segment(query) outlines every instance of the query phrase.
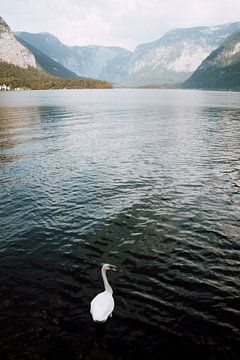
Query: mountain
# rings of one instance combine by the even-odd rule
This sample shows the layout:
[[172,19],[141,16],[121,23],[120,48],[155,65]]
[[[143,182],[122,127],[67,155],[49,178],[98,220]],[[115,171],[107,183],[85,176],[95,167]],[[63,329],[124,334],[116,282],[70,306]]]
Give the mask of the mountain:
[[13,34],[10,28],[0,16],[0,60],[23,68],[27,68],[30,66],[36,68],[41,68],[51,74],[55,76],[65,77],[70,78],[77,78],[78,76],[69,70],[65,68],[60,64],[56,62],[27,43]]
[[123,78],[128,75],[128,66],[129,60],[132,54],[133,53],[128,50],[120,47],[112,46],[107,47],[103,46],[92,45],[88,46],[76,46],[72,47],[73,51],[79,56],[80,64],[79,74],[87,77],[94,76],[94,78],[106,80],[114,82],[119,82]]
[[123,79],[123,83],[131,85],[161,84],[168,83],[175,83],[184,81],[192,74],[205,58],[215,49],[232,33],[240,28],[240,22],[210,27],[200,27],[176,29],[169,31],[158,40],[138,46],[135,51],[131,59],[129,66],[129,76]]
[[36,60],[43,70],[47,71],[49,74],[65,78],[78,78],[78,75],[66,68],[64,66],[50,58],[39,50],[35,48],[31,45],[16,36],[17,40],[30,50],[35,57]]
[[[112,88],[111,84],[105,81],[82,78],[66,78],[54,76],[44,71],[39,64],[44,64],[53,73],[65,72],[65,75],[76,77],[76,75],[74,74],[43,54],[38,50],[31,47],[31,51],[24,45],[28,45],[21,40],[21,42],[15,37],[10,28],[2,18],[0,18],[0,81],[1,89],[14,89],[18,88],[31,89],[57,89],[68,88],[72,89],[87,88]],[[36,55],[38,62],[35,58],[33,51]]]
[[38,33],[36,34],[24,32],[16,32],[16,34],[19,38],[53,59],[80,76],[93,78],[116,82],[128,75],[127,74],[127,70],[128,58],[131,54],[131,52],[125,49],[119,47],[89,46],[76,46],[70,47],[60,42],[54,35],[47,33]]
[[69,47],[61,43],[58,38],[53,35],[49,33],[40,33],[34,34],[26,32],[16,32],[15,34],[22,40],[26,43],[38,50],[52,59],[78,75],[79,65],[79,58],[77,54],[75,54],[73,50]]
[[240,90],[240,29],[228,37],[221,46],[212,52],[201,64],[198,68],[191,76],[183,85],[184,87],[189,88],[196,88],[216,90]]
[[0,17],[0,60],[9,63],[16,65],[22,68],[26,68],[29,66],[37,68],[37,63],[35,58],[33,54],[24,46],[16,39],[10,28],[3,19],[4,18]]
[[134,52],[129,51],[123,48],[111,46],[107,47],[94,45],[90,46],[76,46],[70,47],[61,43],[56,37],[48,33],[33,34],[24,32],[16,33],[20,38],[53,59],[80,76],[95,78],[117,83],[126,86],[139,86],[152,85],[175,84],[183,82],[188,79],[206,57],[214,50],[219,47],[224,40],[235,31],[240,30],[240,22],[209,27],[203,26],[199,27],[174,29],[163,35],[160,39],[144,44],[139,45]]

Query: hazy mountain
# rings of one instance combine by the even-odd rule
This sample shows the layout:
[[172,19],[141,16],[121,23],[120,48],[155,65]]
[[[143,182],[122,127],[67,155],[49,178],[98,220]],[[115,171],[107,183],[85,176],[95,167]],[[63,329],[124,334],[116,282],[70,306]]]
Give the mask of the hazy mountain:
[[129,86],[138,86],[150,84],[171,84],[183,82],[196,70],[203,60],[227,38],[231,34],[240,28],[240,22],[239,22],[210,27],[200,27],[177,29],[172,30],[163,35],[160,39],[146,44],[139,45],[133,53],[120,47],[86,46],[78,46],[70,47],[63,44],[53,35],[46,33],[37,34],[25,33],[17,33],[19,37],[64,66],[80,76],[92,77],[118,83]]
[[1,16],[0,19],[0,60],[23,68],[27,68],[29,66],[36,68],[37,64],[34,55],[24,46],[17,40],[9,27],[5,22]]
[[119,47],[87,46],[78,46],[70,47],[63,44],[54,36],[48,33],[43,33],[35,34],[24,32],[16,32],[17,36],[32,46],[53,59],[80,76],[101,79],[115,82],[128,75],[127,74],[128,58],[131,54],[131,52],[125,49]]
[[58,38],[53,35],[49,33],[38,33],[34,34],[26,32],[16,32],[15,34],[21,39],[52,59],[78,75],[79,65],[79,58],[77,54],[75,54],[73,50],[69,47],[61,43]]
[[184,86],[190,88],[214,89],[233,90],[240,90],[240,29],[227,38],[223,44],[209,55],[192,75],[185,83]]
[[188,78],[208,55],[215,49],[232,33],[240,28],[240,22],[227,24],[211,27],[200,27],[175,29],[168,32],[162,37],[156,41],[138,46],[135,51],[131,59],[129,66],[129,76],[123,81],[130,85],[158,84],[182,82]]
[[101,46],[92,45],[88,46],[75,46],[71,48],[79,55],[80,63],[80,71],[81,75],[89,77],[90,76],[94,76],[95,78],[102,79],[114,82],[118,82],[128,75],[128,68],[129,60],[132,54],[132,52],[120,47],[111,46],[107,47]]
[[21,43],[31,51],[35,57],[36,60],[43,70],[47,71],[49,74],[65,78],[78,78],[78,75],[74,73],[59,63],[50,58],[39,50],[27,43],[27,42],[16,36],[16,37],[20,42]]

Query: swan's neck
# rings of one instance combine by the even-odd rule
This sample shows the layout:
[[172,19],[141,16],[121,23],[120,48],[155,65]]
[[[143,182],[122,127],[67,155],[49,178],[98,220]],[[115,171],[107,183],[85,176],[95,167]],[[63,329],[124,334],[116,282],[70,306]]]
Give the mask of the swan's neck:
[[110,293],[112,294],[113,292],[111,287],[107,279],[106,272],[105,268],[104,270],[103,268],[101,272],[102,273],[102,277],[104,285],[105,291]]

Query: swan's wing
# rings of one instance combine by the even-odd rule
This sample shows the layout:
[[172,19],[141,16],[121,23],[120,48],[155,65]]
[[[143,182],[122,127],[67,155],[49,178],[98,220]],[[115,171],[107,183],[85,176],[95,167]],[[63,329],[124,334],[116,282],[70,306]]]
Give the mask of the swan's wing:
[[109,293],[105,291],[96,296],[91,302],[90,312],[92,315],[94,321],[105,322],[107,319],[112,313],[114,309],[114,300],[112,294]]

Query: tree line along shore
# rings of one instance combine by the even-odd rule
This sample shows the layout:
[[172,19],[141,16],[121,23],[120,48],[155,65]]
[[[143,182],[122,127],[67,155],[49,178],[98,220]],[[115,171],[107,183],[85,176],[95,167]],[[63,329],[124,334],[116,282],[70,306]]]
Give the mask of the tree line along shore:
[[25,68],[21,68],[12,64],[0,61],[0,85],[2,86],[2,90],[21,89],[41,90],[42,89],[79,89],[86,88],[91,89],[95,88],[102,89],[107,89],[112,88],[112,84],[105,81],[85,78],[62,78],[58,77],[48,74],[42,70],[31,67]]

